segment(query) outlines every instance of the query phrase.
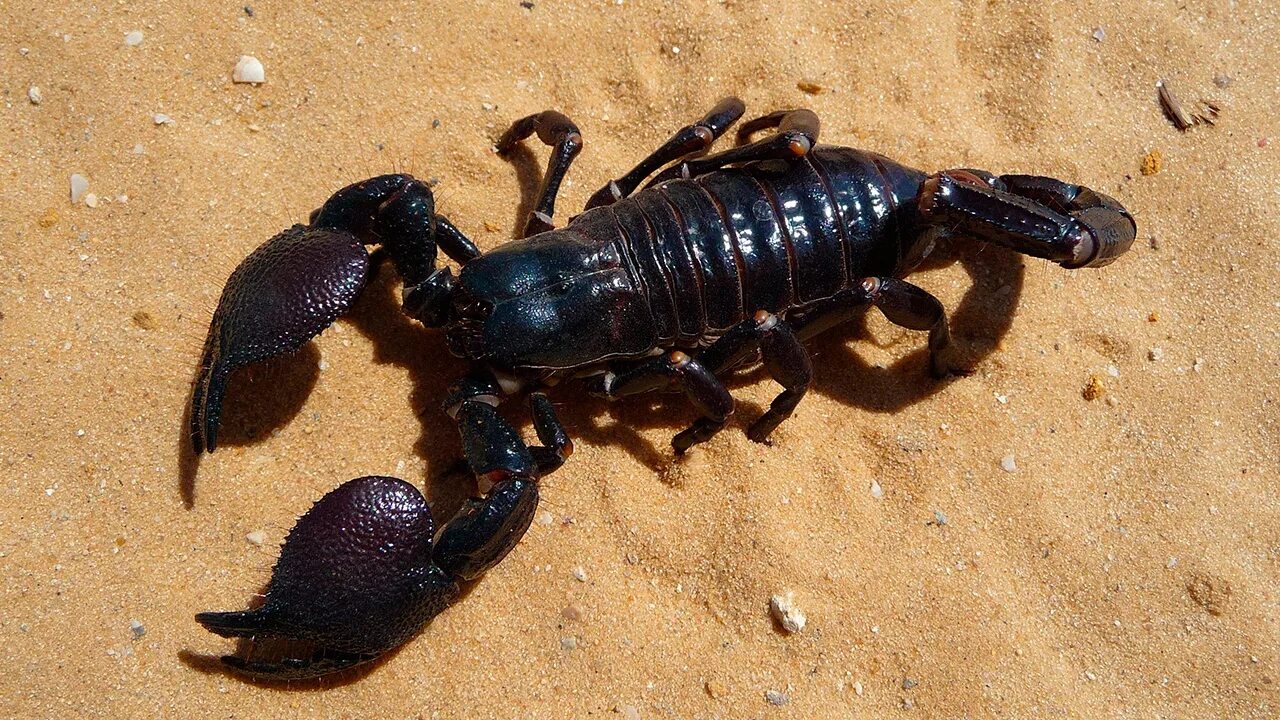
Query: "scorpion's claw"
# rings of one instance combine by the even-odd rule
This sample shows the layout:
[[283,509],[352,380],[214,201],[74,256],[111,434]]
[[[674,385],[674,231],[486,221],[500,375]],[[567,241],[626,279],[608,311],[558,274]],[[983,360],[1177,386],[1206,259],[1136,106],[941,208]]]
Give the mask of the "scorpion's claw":
[[224,656],[223,663],[246,674],[283,679],[313,677],[372,660],[409,639],[458,596],[458,585],[432,561],[433,518],[425,500],[415,487],[395,478],[371,476],[351,480],[327,494],[301,518],[287,537],[261,607],[248,611],[199,613],[195,620],[219,636],[251,639],[247,656]]
[[327,228],[296,225],[265,242],[236,268],[228,280],[212,319],[191,404],[191,434],[195,452],[214,451],[225,387],[234,369],[297,350],[349,308],[365,283],[370,259],[361,241],[349,232]]

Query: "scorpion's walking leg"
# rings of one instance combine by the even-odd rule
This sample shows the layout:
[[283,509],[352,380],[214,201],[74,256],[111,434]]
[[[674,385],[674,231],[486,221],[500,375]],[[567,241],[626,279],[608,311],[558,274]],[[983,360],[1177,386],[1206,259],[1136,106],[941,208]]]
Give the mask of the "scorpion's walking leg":
[[699,360],[716,376],[746,361],[758,350],[766,370],[784,389],[772,402],[768,411],[751,425],[747,432],[748,437],[755,442],[767,443],[771,433],[782,422],[790,416],[806,393],[812,381],[812,366],[807,352],[786,321],[770,312],[761,310],[751,319],[739,324],[717,340],[699,355]]
[[443,217],[435,214],[433,198],[428,185],[406,174],[377,176],[341,189],[312,214],[309,225],[295,225],[267,241],[244,260],[230,276],[212,319],[191,401],[191,435],[196,452],[214,451],[225,387],[235,369],[300,349],[352,306],[366,282],[370,267],[366,244],[380,244],[390,256],[405,285],[404,311],[429,325],[443,323],[447,295],[454,282],[449,268],[435,268],[439,248],[460,264],[479,255],[476,246]]
[[525,225],[524,236],[529,236],[553,229],[554,206],[560,186],[570,166],[583,147],[582,135],[576,125],[566,116],[551,109],[518,120],[503,134],[496,144],[499,154],[506,155],[520,142],[535,133],[544,144],[552,147],[552,152],[540,190],[538,199]]
[[745,137],[744,131],[752,132],[777,126],[777,133],[758,141],[736,147],[698,159],[678,163],[664,170],[652,179],[646,186],[651,186],[671,179],[703,175],[733,164],[768,159],[793,159],[808,154],[816,144],[819,136],[820,122],[817,115],[808,109],[797,109],[776,112],[744,123],[739,129],[739,137]]
[[280,679],[314,677],[371,660],[409,640],[459,596],[459,583],[473,580],[504,558],[517,544],[531,523],[538,501],[538,465],[514,429],[485,401],[465,400],[456,412],[468,464],[476,475],[492,484],[486,496],[469,499],[436,536],[431,510],[416,487],[392,477],[363,477],[348,482],[327,494],[300,519],[286,539],[261,607],[249,611],[199,613],[195,619],[214,633],[227,637],[287,641],[289,657],[268,659],[251,645],[247,657],[225,656],[224,663],[250,674]]
[[679,455],[695,445],[711,438],[726,424],[734,408],[734,401],[726,388],[703,364],[680,351],[673,351],[661,357],[655,358],[629,370],[616,374],[610,372],[603,375],[601,391],[608,397],[619,397],[672,387],[682,390],[701,416],[693,425],[674,436],[672,444]]
[[593,194],[586,204],[586,209],[615,202],[632,194],[647,177],[667,164],[686,157],[693,156],[706,152],[712,145],[745,111],[745,106],[739,98],[730,96],[721,100],[701,119],[676,131],[669,139],[622,177],[612,180]]
[[1130,247],[1136,235],[1136,223],[1126,209],[1113,198],[1086,187],[1068,184],[1051,178],[1022,175],[993,176],[986,172],[962,169],[945,171],[933,175],[924,183],[918,205],[925,219],[954,231],[1005,246],[1028,255],[1049,259],[1067,268],[1098,267],[1109,264]]

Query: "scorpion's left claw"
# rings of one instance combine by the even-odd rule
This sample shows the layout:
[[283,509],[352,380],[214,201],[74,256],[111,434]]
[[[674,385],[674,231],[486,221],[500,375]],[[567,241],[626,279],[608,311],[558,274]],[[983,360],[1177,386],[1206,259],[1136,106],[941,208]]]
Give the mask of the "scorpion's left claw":
[[349,308],[364,285],[369,265],[367,250],[353,234],[340,230],[296,225],[265,242],[238,266],[229,278],[211,322],[191,403],[190,433],[196,453],[215,450],[223,398],[229,378],[235,369],[299,349]]
[[207,629],[224,637],[250,638],[251,643],[246,657],[224,656],[225,664],[247,674],[281,679],[313,677],[372,660],[409,639],[458,596],[458,584],[432,560],[434,524],[426,501],[414,486],[396,478],[370,476],[349,481],[327,494],[298,521],[286,540],[261,607],[248,611],[199,613],[195,619]]

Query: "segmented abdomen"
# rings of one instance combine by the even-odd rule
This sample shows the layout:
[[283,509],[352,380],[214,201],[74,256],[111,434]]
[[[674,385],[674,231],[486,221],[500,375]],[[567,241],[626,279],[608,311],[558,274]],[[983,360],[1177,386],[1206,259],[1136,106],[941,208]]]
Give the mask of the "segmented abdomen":
[[900,244],[894,215],[902,190],[918,187],[917,174],[872,154],[844,148],[820,147],[805,160],[754,163],[744,168],[720,171],[692,179],[670,181],[609,206],[624,236],[624,245],[648,296],[662,344],[694,345],[718,335],[762,309],[778,313],[830,297],[858,282],[864,275],[889,273],[896,262]]

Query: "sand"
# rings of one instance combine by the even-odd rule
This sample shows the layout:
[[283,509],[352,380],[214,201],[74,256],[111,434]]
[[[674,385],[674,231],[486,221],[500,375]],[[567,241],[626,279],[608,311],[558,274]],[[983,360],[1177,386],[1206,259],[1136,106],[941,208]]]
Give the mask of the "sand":
[[[1277,424],[1280,288],[1278,11],[1275,2],[869,2],[865,3],[627,2],[347,3],[316,10],[227,3],[52,4],[0,0],[0,169],[0,571],[2,579],[0,714],[8,717],[751,718],[1005,717],[1273,718],[1280,714],[1280,429]],[[802,104],[820,113],[826,142],[870,148],[924,169],[964,166],[1055,175],[1115,194],[1141,222],[1134,251],[1107,269],[1072,271],[993,248],[970,248],[961,263],[914,276],[955,311],[955,333],[978,361],[972,377],[936,384],[924,375],[923,337],[877,318],[814,342],[816,388],[765,448],[742,434],[777,390],[758,372],[733,382],[740,409],[727,432],[676,462],[667,441],[692,415],[680,401],[603,404],[566,389],[555,395],[579,452],[544,484],[544,514],[513,554],[417,638],[367,672],[318,685],[260,686],[220,673],[209,658],[232,648],[193,623],[197,610],[242,608],[268,578],[278,545],[298,514],[343,479],[370,473],[398,474],[448,505],[468,484],[446,474],[460,455],[455,433],[436,405],[461,368],[436,336],[398,316],[393,274],[385,271],[355,312],[293,358],[237,377],[220,450],[196,465],[182,455],[183,414],[207,322],[225,278],[244,255],[350,181],[398,169],[437,179],[438,207],[487,249],[509,238],[520,221],[518,175],[489,145],[513,118],[554,106],[577,120],[587,141],[559,204],[567,217],[599,186],[726,94],[741,94],[753,113]],[[1222,106],[1218,124],[1180,133],[1160,114],[1154,84],[1164,77],[1188,103],[1203,97]],[[802,633],[785,635],[770,616],[769,597],[789,590],[808,621]],[[243,53],[264,63],[264,85],[232,84],[232,70]],[[98,206],[68,202],[71,174],[84,174]],[[1163,155],[1159,173],[1138,172],[1151,150]]]

